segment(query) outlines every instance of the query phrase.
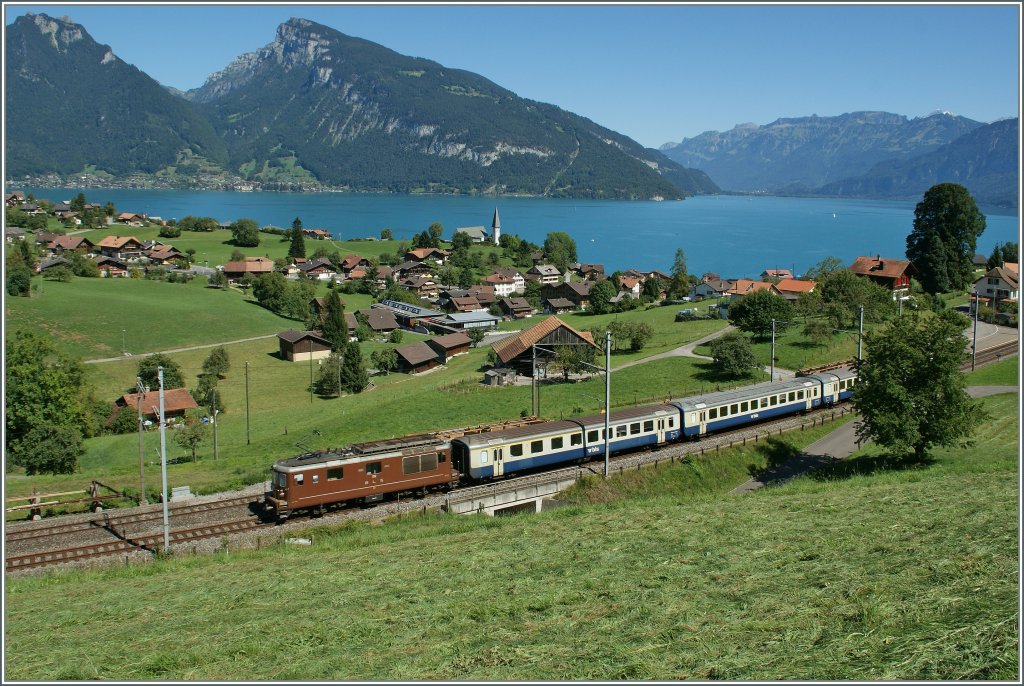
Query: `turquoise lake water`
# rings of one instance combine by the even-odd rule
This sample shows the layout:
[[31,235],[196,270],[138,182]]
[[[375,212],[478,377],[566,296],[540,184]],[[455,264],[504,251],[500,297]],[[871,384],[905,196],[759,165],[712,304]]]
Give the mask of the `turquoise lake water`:
[[[540,245],[550,231],[566,231],[576,240],[580,262],[603,263],[608,271],[632,268],[670,270],[677,247],[684,249],[690,273],[716,272],[726,278],[756,277],[764,269],[790,269],[799,275],[824,258],[832,255],[849,264],[856,256],[878,254],[896,259],[905,257],[906,237],[912,230],[914,202],[731,196],[699,196],[680,201],[617,201],[336,193],[294,193],[83,189],[89,202],[113,202],[120,212],[137,212],[169,219],[188,215],[213,217],[224,223],[248,217],[263,225],[287,227],[299,216],[306,228],[325,228],[339,238],[376,237],[383,227],[391,228],[396,238],[409,238],[436,221],[443,223],[446,240],[458,226],[490,226],[494,207],[498,208],[503,233],[515,233]],[[982,207],[988,226],[978,242],[978,252],[988,256],[996,242],[1017,241],[1020,231],[1019,217]],[[63,202],[76,195],[79,189],[22,188],[40,198]]]

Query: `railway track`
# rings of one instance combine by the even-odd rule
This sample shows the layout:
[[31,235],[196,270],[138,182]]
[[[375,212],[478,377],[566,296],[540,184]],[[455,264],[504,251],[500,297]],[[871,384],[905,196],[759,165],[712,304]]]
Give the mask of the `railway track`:
[[[143,551],[154,553],[163,546],[163,533],[158,533],[106,542],[8,557],[5,561],[5,568],[7,572],[29,569],[128,552]],[[254,518],[236,520],[171,531],[169,537],[171,545],[274,526]]]
[[[131,524],[162,520],[163,510],[159,508],[153,511],[141,512],[128,512],[124,514],[105,513],[87,520],[67,523],[35,524],[7,532],[5,538],[8,544],[18,542],[61,536],[73,533],[103,529],[111,530]],[[169,515],[179,516],[219,510],[246,504],[258,499],[251,496],[239,496],[234,498],[190,504],[169,505]]]
[[[996,361],[1008,356],[1018,353],[1018,344],[1015,340],[1011,342],[985,349],[978,350],[974,358],[975,367]],[[960,368],[965,371],[969,371],[973,365],[970,359]]]

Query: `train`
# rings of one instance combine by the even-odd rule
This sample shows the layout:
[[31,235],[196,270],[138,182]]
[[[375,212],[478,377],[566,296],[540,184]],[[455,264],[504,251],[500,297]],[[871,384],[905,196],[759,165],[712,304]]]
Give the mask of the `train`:
[[[367,505],[388,497],[417,496],[530,471],[581,463],[605,453],[605,414],[557,420],[530,418],[485,425],[444,430],[352,445],[338,450],[325,450],[275,462],[271,469],[271,485],[263,500],[266,511],[282,521],[297,513],[323,514],[328,509],[356,504]],[[850,366],[804,376],[666,401],[661,403],[611,411],[608,420],[608,451],[614,454],[686,440],[696,440],[709,434],[832,405],[850,399],[856,382],[856,371]]]

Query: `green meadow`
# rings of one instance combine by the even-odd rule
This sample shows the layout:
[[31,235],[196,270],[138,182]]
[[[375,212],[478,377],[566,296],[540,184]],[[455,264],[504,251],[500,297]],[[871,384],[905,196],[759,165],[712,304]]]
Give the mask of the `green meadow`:
[[796,452],[832,427],[788,434],[775,440],[581,484],[567,495],[574,504],[544,513],[495,518],[435,514],[311,529],[312,547],[285,545],[159,560],[147,565],[54,573],[41,578],[7,580],[6,676],[19,680],[649,680],[992,680],[1019,681],[1018,400],[1015,394],[984,399],[989,418],[978,428],[974,447],[936,450],[924,464],[868,447],[856,456],[782,486],[735,497],[727,491],[780,456]]

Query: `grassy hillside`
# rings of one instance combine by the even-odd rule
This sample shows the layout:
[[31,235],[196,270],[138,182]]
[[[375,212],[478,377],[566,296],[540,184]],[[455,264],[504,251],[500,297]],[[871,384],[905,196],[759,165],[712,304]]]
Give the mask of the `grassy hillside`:
[[[936,451],[929,465],[902,465],[870,451],[826,476],[740,497],[722,495],[737,479],[685,463],[615,478],[606,504],[569,506],[547,513],[494,519],[436,515],[403,519],[384,526],[362,524],[316,530],[313,547],[285,547],[168,560],[141,567],[54,574],[47,580],[11,580],[7,585],[6,676],[17,679],[656,680],[833,680],[1018,679],[1017,397],[1006,395],[985,400],[993,419],[980,427],[975,449]],[[767,456],[722,454],[714,458],[740,464]],[[814,437],[800,432],[785,438],[790,451]]]

